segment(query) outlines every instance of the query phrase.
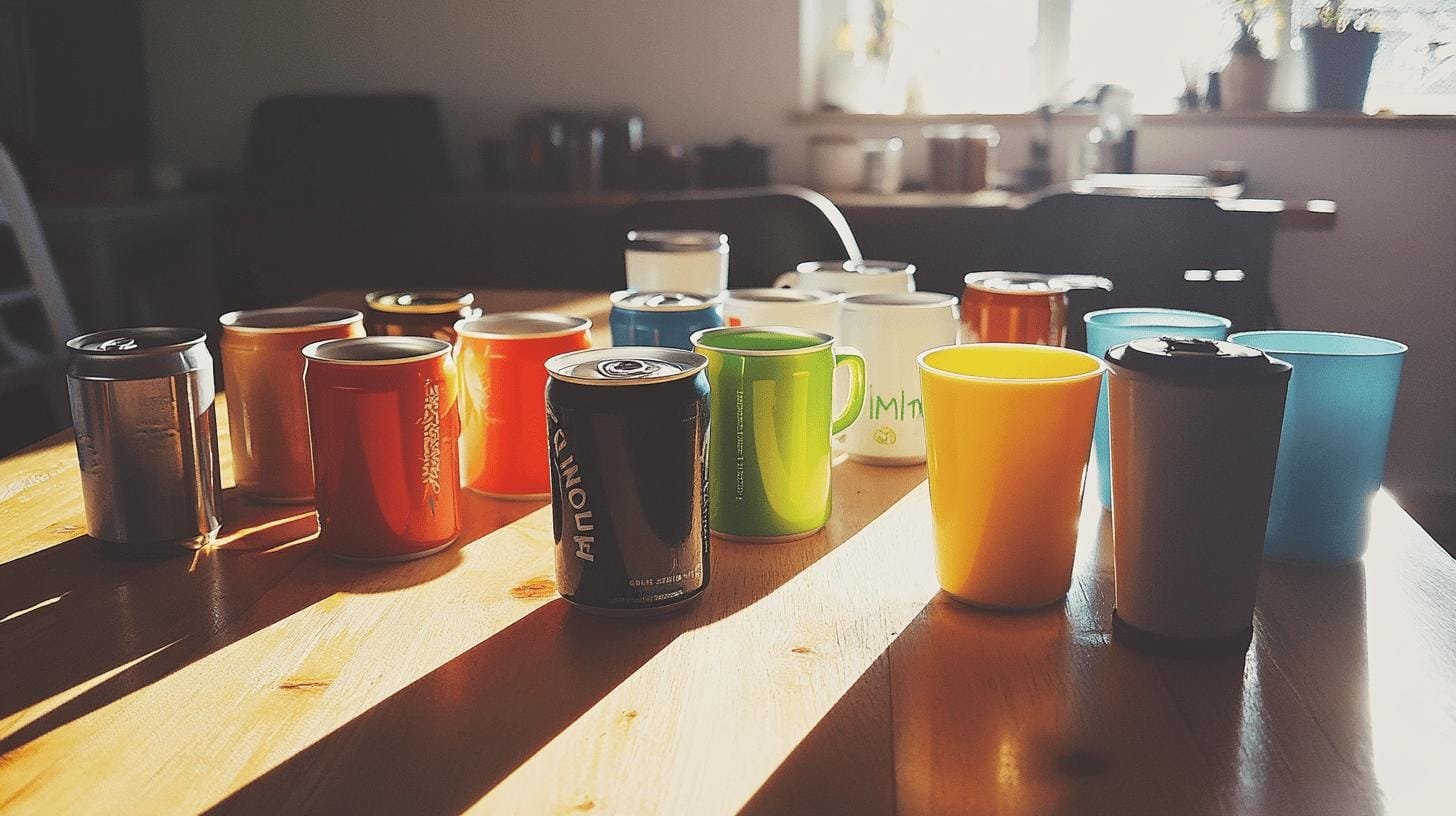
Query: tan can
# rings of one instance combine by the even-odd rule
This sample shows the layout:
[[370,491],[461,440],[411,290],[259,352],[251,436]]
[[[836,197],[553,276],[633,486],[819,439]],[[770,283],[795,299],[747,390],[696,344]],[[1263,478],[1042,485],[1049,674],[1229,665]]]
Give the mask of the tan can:
[[221,348],[235,480],[242,492],[255,500],[279,503],[306,503],[313,500],[314,484],[303,376],[305,361],[302,350],[306,345],[325,340],[364,336],[363,316],[358,310],[326,307],[286,307],[230,312],[219,319],[222,327]]

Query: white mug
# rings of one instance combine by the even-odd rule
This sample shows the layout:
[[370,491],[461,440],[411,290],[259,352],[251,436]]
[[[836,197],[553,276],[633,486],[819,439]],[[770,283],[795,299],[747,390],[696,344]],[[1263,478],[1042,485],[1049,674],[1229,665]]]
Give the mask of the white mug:
[[676,230],[640,231],[634,230],[628,233],[625,254],[627,288],[636,291],[685,292],[715,295],[727,289],[729,248],[727,235],[712,231]]
[[956,297],[932,292],[848,296],[841,302],[842,341],[862,351],[866,361],[867,379],[864,408],[858,420],[847,431],[846,449],[853,460],[880,465],[915,465],[927,459],[917,355],[929,349],[957,343],[959,319]]
[[915,291],[915,265],[907,263],[888,261],[817,261],[798,264],[796,271],[782,274],[774,282],[775,287],[800,288],[847,294],[898,293]]
[[725,326],[787,326],[814,332],[820,332],[838,337],[840,296],[826,292],[802,289],[751,288],[728,290],[724,307]]

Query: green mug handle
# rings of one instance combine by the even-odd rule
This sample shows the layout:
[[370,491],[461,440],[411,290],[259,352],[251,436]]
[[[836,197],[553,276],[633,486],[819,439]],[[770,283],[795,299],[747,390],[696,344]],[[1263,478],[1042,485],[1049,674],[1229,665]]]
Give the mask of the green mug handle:
[[834,349],[834,367],[847,366],[851,375],[850,391],[847,402],[842,412],[834,419],[831,429],[832,436],[842,433],[859,417],[864,405],[866,382],[866,370],[864,357],[856,348],[845,346],[840,346]]

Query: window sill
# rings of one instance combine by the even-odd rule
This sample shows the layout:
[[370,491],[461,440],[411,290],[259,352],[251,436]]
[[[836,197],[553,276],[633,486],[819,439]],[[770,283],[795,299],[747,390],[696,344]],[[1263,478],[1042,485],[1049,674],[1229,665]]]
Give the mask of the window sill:
[[[1390,127],[1456,129],[1456,115],[1436,114],[1403,115],[1387,114],[1374,115],[1334,111],[1275,111],[1241,112],[1209,111],[1142,114],[1142,122],[1162,126],[1255,125],[1259,126]],[[793,111],[788,116],[789,123],[801,125],[837,126],[886,125],[927,125],[969,123],[1000,123],[1035,122],[1039,115],[1035,113],[968,114],[865,114],[834,111]],[[1057,113],[1054,122],[1095,122],[1095,113],[1078,111]]]

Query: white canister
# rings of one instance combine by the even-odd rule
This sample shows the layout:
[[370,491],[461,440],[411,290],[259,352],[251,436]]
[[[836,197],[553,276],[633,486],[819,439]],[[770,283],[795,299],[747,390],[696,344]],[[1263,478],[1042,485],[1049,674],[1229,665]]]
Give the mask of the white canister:
[[888,195],[898,193],[903,185],[903,143],[901,139],[892,137],[888,139],[866,139],[861,144],[864,156],[864,174],[863,189],[867,192]]
[[906,465],[922,463],[927,459],[917,355],[929,349],[957,343],[959,320],[956,297],[930,292],[857,295],[846,297],[841,304],[842,341],[862,351],[866,361],[867,379],[864,410],[847,432],[846,449],[853,460],[878,465]]
[[625,255],[627,289],[640,291],[687,292],[715,295],[727,289],[729,251],[728,236],[712,231],[682,230],[633,230],[628,233]]
[[837,336],[839,331],[840,296],[829,292],[801,289],[752,288],[728,290],[724,308],[725,326],[785,326]]
[[890,261],[856,260],[852,261],[814,261],[799,264],[795,271],[779,275],[774,283],[775,287],[799,288],[845,294],[901,293],[915,291],[915,266],[909,263]]
[[846,135],[821,135],[811,136],[809,143],[809,154],[811,177],[815,189],[824,193],[847,192],[859,190],[864,180],[865,168],[865,155],[860,139]]

